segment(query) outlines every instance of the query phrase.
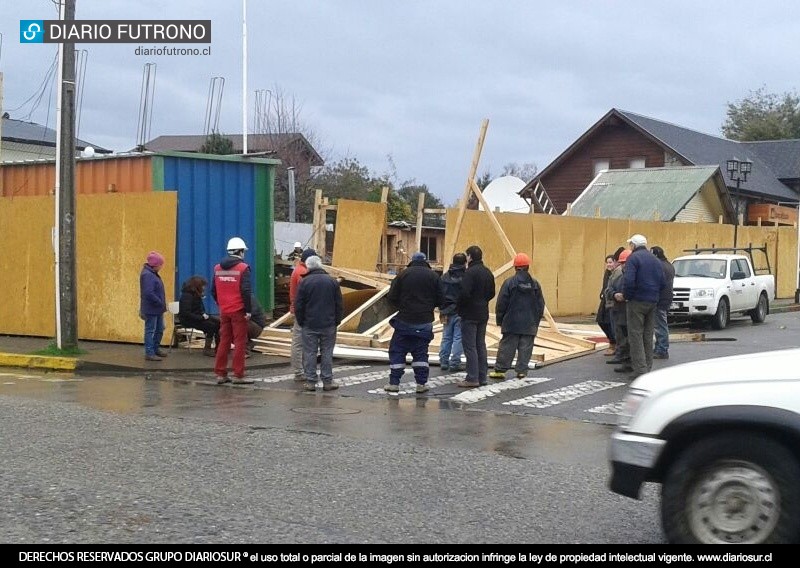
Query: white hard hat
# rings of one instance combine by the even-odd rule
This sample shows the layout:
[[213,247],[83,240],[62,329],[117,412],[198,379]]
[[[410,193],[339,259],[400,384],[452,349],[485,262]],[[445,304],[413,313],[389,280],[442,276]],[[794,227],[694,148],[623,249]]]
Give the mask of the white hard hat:
[[293,247],[296,248],[301,248],[302,250],[302,243],[298,241],[294,243]]
[[244,250],[248,250],[248,249],[243,239],[239,237],[232,237],[228,242],[226,251]]

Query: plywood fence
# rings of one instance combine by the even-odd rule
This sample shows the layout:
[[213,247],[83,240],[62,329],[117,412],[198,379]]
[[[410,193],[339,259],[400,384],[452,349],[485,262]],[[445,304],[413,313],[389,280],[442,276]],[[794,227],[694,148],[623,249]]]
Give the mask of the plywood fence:
[[[639,233],[647,237],[649,246],[660,245],[670,260],[684,254],[685,249],[697,247],[733,247],[733,226],[707,223],[683,223],[573,217],[540,214],[496,213],[503,230],[517,251],[528,253],[532,259],[531,273],[541,282],[548,308],[553,315],[560,316],[594,313],[598,305],[606,255],[623,246],[632,234]],[[793,227],[767,227],[745,226],[738,229],[738,246],[767,246],[772,273],[776,276],[776,295],[780,298],[793,297],[797,282],[797,229]],[[493,270],[508,262],[508,254],[485,212],[467,210],[454,250],[462,251],[475,243],[484,251],[484,263]],[[458,210],[449,208],[447,215],[446,250],[450,250]],[[762,254],[755,253],[756,268],[766,267]],[[498,291],[500,283],[513,272],[509,270],[497,279]]]
[[[81,195],[77,196],[76,267],[79,338],[138,343],[142,341],[143,325],[139,317],[139,273],[149,250],[160,250],[167,260],[161,272],[168,301],[174,297],[174,274],[177,192],[157,192],[136,194]],[[54,199],[51,195],[0,199],[0,271],[3,275],[4,302],[0,302],[0,334],[55,337],[55,310],[54,253],[51,239],[54,225]],[[169,326],[169,313],[164,317]],[[165,341],[170,338],[168,328]]]

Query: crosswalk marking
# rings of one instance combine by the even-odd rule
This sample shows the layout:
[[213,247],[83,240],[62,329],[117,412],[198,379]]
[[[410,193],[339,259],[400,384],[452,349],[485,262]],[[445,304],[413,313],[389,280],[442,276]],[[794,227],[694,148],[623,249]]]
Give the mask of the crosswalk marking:
[[[433,378],[429,378],[427,385],[431,388],[454,383],[466,378],[466,372],[459,372],[451,374],[444,375]],[[415,393],[417,383],[413,382],[400,383],[398,392],[390,392],[384,391],[382,386],[378,389],[371,389],[367,391],[372,394],[383,394],[391,396],[396,396]],[[385,372],[384,375],[388,382],[388,376]]]
[[538,394],[507,402],[503,402],[504,405],[523,406],[542,409],[566,402],[601,391],[625,385],[626,383],[610,381],[588,380],[583,382]]
[[[253,377],[253,381],[264,383],[275,383],[283,381],[292,380],[295,376],[293,372],[289,374],[286,374],[268,377]],[[371,367],[368,365],[344,365],[333,368],[334,378],[340,373],[368,368]]]
[[602,414],[616,415],[620,413],[623,407],[623,401],[618,401],[598,406],[585,410],[588,412]]
[[483,386],[465,391],[454,396],[449,399],[467,404],[472,404],[500,394],[501,392],[523,388],[552,380],[551,378],[545,377],[529,377],[520,379],[512,379]]

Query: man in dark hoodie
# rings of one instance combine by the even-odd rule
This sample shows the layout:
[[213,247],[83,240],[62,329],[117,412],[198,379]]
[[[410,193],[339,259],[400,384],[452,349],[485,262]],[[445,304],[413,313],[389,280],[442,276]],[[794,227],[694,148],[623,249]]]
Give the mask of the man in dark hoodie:
[[398,314],[389,321],[394,330],[389,346],[390,374],[389,383],[383,387],[388,392],[398,392],[401,378],[405,370],[407,353],[411,354],[417,394],[430,390],[427,384],[429,374],[428,349],[433,336],[434,309],[442,304],[442,295],[437,274],[431,269],[423,252],[415,252],[407,267],[392,282],[387,298],[391,305],[398,309]]
[[499,294],[496,306],[496,324],[501,327],[502,337],[499,345],[494,369],[490,378],[503,380],[516,354],[515,370],[517,379],[526,377],[539,324],[544,313],[545,307],[544,298],[538,281],[529,275],[530,257],[524,253],[517,253],[513,261],[515,274],[504,281]]
[[211,292],[220,309],[220,344],[218,345],[215,362],[215,373],[218,385],[232,381],[228,376],[228,357],[232,340],[234,344],[233,362],[234,384],[250,384],[254,381],[245,378],[245,360],[248,337],[248,323],[252,314],[250,268],[242,259],[247,248],[244,240],[238,237],[233,237],[228,242],[227,249],[228,255],[215,266]]
[[463,351],[461,332],[461,318],[457,312],[457,302],[461,288],[461,284],[466,268],[466,254],[457,252],[453,257],[453,261],[448,270],[440,278],[440,283],[443,304],[440,308],[440,321],[443,326],[443,330],[439,355],[440,367],[442,371],[461,371],[461,358]]
[[303,389],[310,391],[316,391],[317,373],[317,354],[320,353],[320,375],[324,391],[336,390],[340,387],[333,382],[333,354],[337,333],[337,326],[341,323],[343,316],[343,299],[338,281],[326,273],[319,257],[314,255],[304,259],[308,272],[302,277],[295,299],[295,317],[302,330],[303,348],[302,358],[306,381]]
[[482,263],[482,250],[475,244],[466,249],[468,267],[462,280],[462,287],[457,304],[457,313],[462,317],[462,341],[466,358],[466,379],[456,384],[463,388],[473,388],[487,384],[488,366],[488,357],[485,339],[486,329],[489,317],[488,304],[495,295],[495,285],[493,273]]

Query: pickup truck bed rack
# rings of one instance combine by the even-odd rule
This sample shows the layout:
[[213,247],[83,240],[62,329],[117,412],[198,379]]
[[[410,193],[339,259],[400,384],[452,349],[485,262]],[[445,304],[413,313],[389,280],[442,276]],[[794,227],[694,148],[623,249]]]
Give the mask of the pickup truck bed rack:
[[[749,256],[755,274],[763,273],[772,274],[766,246],[757,247],[753,247],[752,243],[746,247],[719,247],[703,248],[685,249],[682,251],[696,254],[709,253],[735,253],[741,251],[746,252]],[[767,264],[766,268],[757,268],[753,258],[753,251],[758,251],[763,252]]]

